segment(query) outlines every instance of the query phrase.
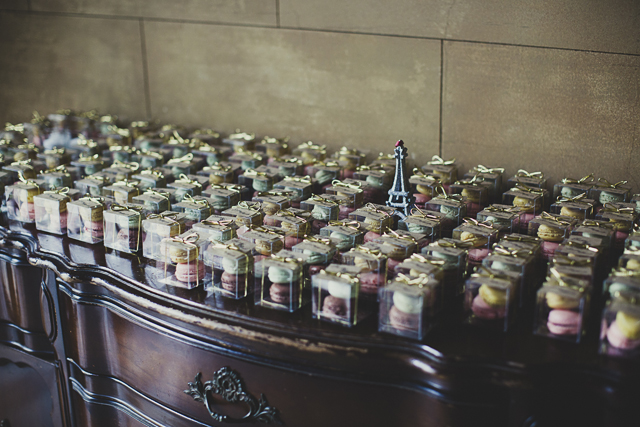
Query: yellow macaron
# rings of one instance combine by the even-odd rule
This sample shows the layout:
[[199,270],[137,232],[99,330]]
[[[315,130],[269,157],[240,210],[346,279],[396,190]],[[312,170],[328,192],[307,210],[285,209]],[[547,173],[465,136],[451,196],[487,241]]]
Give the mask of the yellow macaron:
[[640,318],[630,315],[622,311],[619,311],[616,316],[616,322],[618,327],[624,336],[630,339],[640,339]]
[[479,294],[484,301],[489,305],[493,307],[505,307],[507,299],[507,294],[506,290],[497,289],[486,285],[482,285],[479,289]]

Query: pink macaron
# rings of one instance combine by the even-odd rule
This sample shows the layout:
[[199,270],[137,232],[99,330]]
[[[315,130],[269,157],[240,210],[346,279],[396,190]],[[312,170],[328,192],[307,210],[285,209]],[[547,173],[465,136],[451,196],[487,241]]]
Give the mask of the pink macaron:
[[490,250],[486,248],[473,248],[475,249],[470,249],[468,252],[468,261],[474,265],[478,265],[482,263],[482,260],[488,256],[490,252]]
[[294,236],[285,236],[284,243],[284,248],[286,249],[290,249],[297,244],[303,242],[305,238],[298,238]]
[[205,265],[201,262],[196,263],[179,263],[176,265],[175,274],[177,280],[181,282],[188,283],[195,282],[204,278],[205,274]]
[[558,309],[554,309],[549,312],[547,327],[552,334],[559,335],[577,335],[580,328],[580,314],[574,311]]
[[339,214],[338,218],[341,220],[347,219],[349,214],[350,213],[356,210],[353,208],[342,205],[339,208]]
[[606,333],[606,337],[610,345],[616,348],[626,350],[630,350],[638,348],[640,345],[640,339],[631,339],[625,336],[622,332],[618,326],[616,321],[613,321],[609,327]]
[[493,307],[488,304],[479,294],[473,300],[471,309],[475,316],[479,318],[484,320],[488,320],[503,319],[505,316],[505,307]]
[[360,280],[361,290],[364,293],[373,294],[377,293],[379,287],[384,286],[386,279],[384,275],[377,272],[366,272],[359,275]]
[[412,330],[418,330],[420,318],[419,314],[409,313],[405,313],[400,310],[395,307],[397,306],[392,306],[388,313],[390,325],[397,329]]
[[554,255],[555,251],[559,245],[559,242],[543,241],[541,245],[541,247],[542,255],[548,260],[550,260]]
[[413,195],[415,199],[415,204],[422,208],[426,202],[428,202],[433,197],[420,193],[413,193]]
[[372,231],[368,231],[364,236],[364,243],[372,242],[373,241],[381,237],[381,235]]

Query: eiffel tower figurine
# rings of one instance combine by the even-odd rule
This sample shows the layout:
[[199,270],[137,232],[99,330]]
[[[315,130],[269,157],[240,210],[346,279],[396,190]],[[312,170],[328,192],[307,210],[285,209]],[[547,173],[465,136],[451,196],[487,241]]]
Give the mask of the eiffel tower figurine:
[[388,192],[389,196],[386,205],[396,209],[395,215],[403,219],[410,214],[410,211],[414,204],[414,198],[410,190],[407,174],[406,176],[406,164],[405,160],[407,155],[407,150],[402,139],[395,144],[394,155],[396,162],[396,168],[394,180],[392,187]]

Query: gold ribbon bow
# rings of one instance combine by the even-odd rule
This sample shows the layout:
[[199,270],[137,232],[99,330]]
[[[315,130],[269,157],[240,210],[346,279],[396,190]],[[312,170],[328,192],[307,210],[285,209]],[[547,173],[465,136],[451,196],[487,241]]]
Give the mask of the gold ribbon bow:
[[184,163],[190,163],[193,159],[193,153],[189,153],[179,158],[174,158],[170,159],[167,163],[169,164]]
[[450,160],[445,161],[444,159],[437,155],[433,155],[435,156],[432,156],[432,160],[427,162],[427,164],[432,165],[451,165],[455,163],[456,159],[454,158]]
[[505,207],[499,207],[493,204],[488,207],[484,208],[485,211],[497,213],[518,213],[520,210],[520,208],[515,206]]
[[524,184],[519,181],[517,181],[515,185],[514,190],[525,192],[533,194],[544,195],[544,190],[539,188],[531,187]]
[[211,206],[207,200],[203,199],[195,199],[189,194],[185,194],[183,200],[191,203],[203,206],[209,207]]
[[332,180],[331,185],[335,187],[350,188],[348,189],[358,190],[362,191],[362,187],[360,182],[354,183],[345,183],[337,179],[333,179],[335,180]]
[[382,258],[383,255],[379,249],[374,249],[360,245],[358,246],[350,249],[350,252],[367,254],[372,256],[376,258]]
[[199,151],[213,153],[220,153],[219,149],[213,146],[206,144],[202,144],[198,149]]
[[232,220],[222,220],[214,221],[206,219],[200,222],[200,223],[205,225],[216,226],[220,226],[227,227],[234,223],[234,221]]
[[500,255],[513,257],[516,258],[526,258],[534,254],[532,251],[524,249],[515,250],[511,250],[503,246],[499,244],[494,244],[493,248],[494,252]]
[[506,282],[511,283],[512,279],[511,277],[505,274],[490,270],[486,267],[482,266],[478,266],[475,271],[471,276],[475,278],[488,278],[492,279]]
[[395,279],[395,281],[411,286],[416,286],[421,289],[427,284],[430,280],[429,276],[423,273],[420,274],[416,277],[409,277],[402,273],[398,273]]
[[61,165],[54,168],[43,171],[42,174],[56,173],[56,172],[68,174],[68,170],[67,170],[65,165]]
[[209,135],[214,137],[215,138],[219,138],[220,136],[219,132],[209,128],[198,128],[191,133],[194,135]]
[[85,179],[89,179],[93,180],[100,181],[103,183],[105,183],[110,182],[109,177],[102,175],[88,175],[90,176],[86,176]]
[[148,121],[133,121],[132,123],[131,121],[130,127],[135,128],[141,128],[150,126]]
[[322,145],[322,146],[316,144],[311,141],[307,141],[307,142],[302,143],[296,148],[301,149],[308,149],[318,151],[323,151],[326,149],[326,145]]
[[115,146],[110,146],[109,150],[112,151],[123,151],[129,153],[134,153],[138,150],[135,149],[135,147],[124,145],[113,145]]
[[220,171],[227,172],[231,170],[232,169],[231,165],[223,165],[218,162],[217,162],[212,165],[203,167],[202,171]]
[[586,226],[598,227],[612,230],[615,229],[615,225],[612,223],[607,221],[597,220],[592,220],[588,219],[583,221],[581,225]]
[[281,236],[285,236],[285,231],[283,230],[278,229],[266,228],[263,226],[253,226],[253,225],[250,227],[252,231],[254,231],[269,234],[280,237]]
[[604,178],[599,178],[597,184],[596,182],[596,187],[601,187],[612,188],[617,189],[619,186],[624,185],[628,183],[628,181],[624,180],[613,184]]
[[588,205],[589,204],[581,200],[587,197],[587,193],[585,192],[579,195],[572,198],[565,197],[560,195],[556,198],[558,203],[567,202],[579,203]]
[[634,213],[634,209],[630,207],[621,207],[619,208],[609,203],[605,203],[603,208],[600,212],[608,212],[613,213],[624,214],[629,215]]
[[447,194],[446,190],[442,184],[440,184],[434,187],[434,191],[437,196],[435,197],[448,200],[455,200],[459,202],[463,202],[464,198],[461,194]]
[[327,237],[313,236],[305,236],[305,241],[311,242],[324,244],[327,245],[331,245],[331,239]]
[[98,204],[103,205],[103,204],[105,200],[103,197],[95,197],[88,194],[87,194],[83,196],[78,200],[85,200],[93,202]]
[[459,241],[452,239],[444,238],[437,241],[436,244],[441,247],[450,248],[463,249],[467,249],[473,247],[474,245],[472,241]]
[[179,223],[179,221],[177,221],[178,213],[179,212],[170,211],[166,211],[158,214],[151,214],[147,216],[147,219],[151,220],[152,219],[165,219],[173,222],[174,223]]
[[567,246],[569,246],[577,248],[589,250],[589,251],[597,253],[599,252],[599,249],[591,246],[585,243],[580,243],[575,241],[569,240],[564,243]]
[[263,192],[258,192],[257,196],[259,197],[272,196],[279,196],[289,198],[295,196],[295,193],[290,191],[274,190],[271,190]]
[[372,203],[367,203],[365,206],[359,209],[360,211],[364,210],[365,211],[374,212],[383,214],[388,217],[392,216],[391,215],[390,213],[386,211],[381,209],[374,204]]
[[87,155],[84,154],[86,153],[80,153],[79,158],[80,161],[98,161],[100,158],[99,154]]
[[16,147],[19,150],[24,150],[33,151],[37,153],[39,152],[39,149],[35,144],[31,143],[24,143],[26,144],[21,144]]
[[358,277],[346,272],[329,272],[325,270],[321,270],[319,274],[326,275],[328,275],[336,277],[343,279],[349,283],[354,284],[360,283],[360,279]]
[[294,182],[298,182],[306,184],[311,184],[311,177],[307,175],[307,176],[302,177],[294,176],[290,176],[284,177],[284,181]]
[[560,254],[554,254],[554,256],[552,259],[552,263],[555,264],[570,266],[592,266],[592,258],[574,258]]
[[134,205],[126,206],[115,203],[113,203],[110,208],[110,210],[115,212],[128,211],[133,211],[139,214],[142,211],[143,207]]
[[503,237],[503,240],[528,243],[538,244],[542,241],[538,238],[533,236],[519,235],[521,236],[507,235]]
[[336,202],[325,198],[320,195],[312,194],[311,197],[306,201],[314,201],[324,203],[331,205],[339,205]]
[[65,148],[58,148],[54,146],[52,149],[44,151],[44,155],[61,155],[65,154]]
[[249,168],[244,171],[243,174],[246,177],[252,178],[263,177],[267,177],[268,175],[267,173],[255,170],[256,169]]
[[357,231],[361,226],[361,225],[358,221],[350,220],[352,221],[346,220],[330,220],[328,224],[332,226],[342,226],[350,228]]
[[415,206],[410,210],[410,216],[440,221],[441,218],[437,216],[430,213],[428,213],[422,210],[419,207]]
[[585,291],[585,287],[570,283],[564,280],[566,276],[564,276],[554,268],[552,267],[549,271],[553,277],[552,278],[556,283],[556,285],[578,291],[578,292],[582,293]]
[[529,172],[523,169],[519,169],[516,174],[516,177],[522,177],[535,178],[542,179],[545,177],[544,176],[543,172],[538,171],[534,172]]
[[420,253],[413,253],[409,259],[420,263],[427,263],[432,265],[441,266],[445,265],[445,260],[439,259],[430,258]]
[[1,139],[0,140],[0,146],[8,146],[12,145],[12,141],[4,137]]
[[139,173],[142,175],[152,175],[158,178],[165,178],[164,174],[161,171],[157,170],[149,169],[145,169],[147,170],[143,170]]
[[438,184],[441,182],[438,178],[431,175],[428,175],[423,172],[419,169],[414,167],[412,171],[413,175],[413,176],[426,179],[434,182],[434,184]]
[[278,138],[266,136],[262,139],[261,143],[264,144],[276,144],[286,149],[288,146],[287,142],[288,142],[290,138],[288,136],[284,138]]
[[139,155],[148,157],[152,157],[158,160],[162,160],[163,158],[163,156],[159,153],[153,151],[149,151],[149,150],[144,149],[137,152]]
[[97,147],[97,143],[91,139],[87,139],[84,135],[80,134],[78,136],[78,141],[77,139],[76,145],[81,146],[85,146],[89,148],[93,148]]
[[492,223],[488,222],[485,221],[481,222],[474,218],[469,217],[465,217],[464,219],[463,217],[463,222],[471,225],[483,227],[493,230],[495,229],[495,228]]
[[248,209],[259,213],[262,206],[260,202],[259,202],[240,201],[237,205],[237,207],[245,209]]
[[186,235],[182,236],[180,236],[180,235],[168,238],[167,239],[172,241],[175,242],[182,243],[188,246],[195,248],[197,248],[198,247],[194,244],[199,240],[199,236],[197,233],[193,232]]
[[285,158],[275,157],[274,160],[275,163],[294,163],[300,165],[302,165],[302,160],[299,159],[295,157],[287,158]]
[[473,170],[479,173],[488,173],[493,174],[497,173],[501,174],[504,173],[505,168],[488,168],[482,165],[478,165],[473,168]]
[[53,188],[49,190],[46,190],[42,193],[45,194],[56,194],[67,195],[70,189],[68,188],[70,187],[62,187],[60,188]]
[[15,161],[10,164],[12,165],[15,166],[27,166],[32,169],[33,169],[33,167],[31,163],[31,159],[28,159],[26,160]]
[[33,124],[44,125],[49,120],[39,114],[37,111],[33,111],[32,116],[33,114],[33,118],[31,119],[31,123]]
[[585,183],[590,184],[594,181],[594,174],[592,173],[588,175],[578,180],[577,180],[570,178],[563,178],[560,183],[567,184],[581,184]]
[[140,167],[139,163],[135,162],[131,162],[127,163],[126,162],[122,162],[117,159],[113,161],[112,166],[120,167],[129,169],[132,171],[137,171]]
[[385,232],[383,236],[386,236],[396,238],[401,240],[405,240],[409,241],[414,244],[417,244],[417,241],[413,236],[409,235],[405,235],[401,234],[394,230],[389,230]]
[[18,124],[14,125],[8,122],[6,122],[5,125],[5,131],[13,132],[24,133],[24,128],[23,124]]
[[170,196],[168,193],[156,191],[155,189],[149,188],[145,190],[143,194],[153,195],[158,196],[160,196],[168,200],[169,200]]
[[479,186],[481,181],[481,180],[478,174],[475,174],[472,178],[463,180],[459,180],[454,183],[454,185],[462,185]]
[[545,211],[543,211],[541,215],[541,218],[557,222],[559,225],[566,226],[564,227],[570,226],[570,223],[554,216],[550,214]]
[[301,258],[285,257],[277,254],[273,254],[272,253],[271,258],[277,261],[288,263],[303,263],[304,260]]
[[620,277],[640,277],[640,270],[630,270],[625,268],[619,267],[616,268],[611,270],[609,276]]
[[112,185],[117,186],[124,186],[132,188],[137,188],[137,181],[130,181],[126,179],[125,179],[116,182]]
[[34,180],[30,179],[25,179],[25,178],[22,172],[18,172],[18,179],[23,183],[27,185],[31,185],[36,187],[39,189],[40,187]]
[[190,179],[187,175],[183,174],[179,174],[179,179],[174,182],[176,182],[186,184],[190,184],[194,185],[198,187],[202,187],[202,185],[199,181]]
[[251,141],[255,139],[255,134],[245,133],[247,132],[242,132],[238,129],[236,129],[236,133],[231,134],[228,138],[232,140],[238,140]]

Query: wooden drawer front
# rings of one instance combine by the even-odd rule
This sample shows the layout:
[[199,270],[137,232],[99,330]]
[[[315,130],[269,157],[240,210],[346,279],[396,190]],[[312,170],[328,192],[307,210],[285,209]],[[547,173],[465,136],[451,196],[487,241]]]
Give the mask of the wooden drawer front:
[[[108,405],[120,411],[147,414],[159,425],[182,426],[217,425],[203,404],[184,393],[198,372],[203,374],[202,382],[210,380],[215,372],[227,366],[240,375],[244,384],[244,390],[258,399],[264,394],[270,406],[277,408],[280,418],[287,426],[427,426],[486,425],[494,427],[504,424],[495,405],[470,405],[448,402],[425,391],[352,381],[347,373],[319,371],[299,366],[284,367],[272,365],[269,359],[250,358],[204,341],[190,340],[180,333],[143,317],[130,308],[126,310],[117,303],[104,297],[75,295],[66,285],[61,285],[60,299],[64,336],[72,375],[74,402],[84,401],[83,417],[90,417],[95,407]],[[213,396],[213,410],[239,419],[249,410],[243,403],[226,403],[217,396]],[[121,405],[113,402],[126,402],[128,409]],[[97,401],[90,396],[102,396]]]
[[13,264],[4,259],[0,259],[0,321],[13,324],[25,330],[32,332],[44,332],[40,311],[40,290],[43,272],[41,268],[31,266],[27,264]]
[[0,257],[0,342],[36,355],[44,355],[52,352],[51,344],[44,330],[41,314],[40,293],[43,272],[41,268],[31,266],[27,264],[14,264]]

